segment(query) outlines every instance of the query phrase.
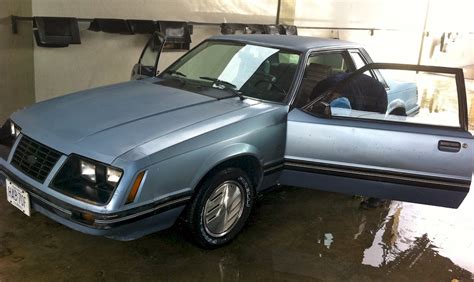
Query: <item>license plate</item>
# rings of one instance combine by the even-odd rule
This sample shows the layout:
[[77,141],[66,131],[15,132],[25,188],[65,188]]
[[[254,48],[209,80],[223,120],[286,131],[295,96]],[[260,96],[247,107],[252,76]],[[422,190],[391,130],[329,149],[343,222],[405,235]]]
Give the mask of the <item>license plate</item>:
[[28,193],[19,187],[14,183],[7,179],[6,182],[7,198],[8,202],[9,202],[20,210],[29,217],[31,214],[30,205],[30,201]]

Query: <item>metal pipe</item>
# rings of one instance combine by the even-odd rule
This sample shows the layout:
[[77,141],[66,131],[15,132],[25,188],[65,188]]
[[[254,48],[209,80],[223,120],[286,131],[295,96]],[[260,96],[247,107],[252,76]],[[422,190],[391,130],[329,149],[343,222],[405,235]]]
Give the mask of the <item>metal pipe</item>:
[[427,5],[424,22],[423,29],[422,33],[420,46],[418,58],[417,63],[419,66],[421,63],[422,55],[426,33],[427,22],[429,14],[431,0],[428,0]]
[[281,0],[278,0],[276,18],[275,24],[278,25],[280,24],[280,20],[281,6]]
[[[297,26],[297,28],[302,29],[310,29],[333,30],[343,30],[366,31],[408,31],[401,29],[385,29],[370,27],[355,28],[347,27],[332,27],[310,26]],[[13,33],[18,33],[14,26],[16,26],[18,21],[33,21],[33,17],[24,17],[11,15],[11,19],[12,25],[12,29]],[[208,26],[220,26],[222,23],[199,22],[195,22],[191,21],[186,23],[193,25]],[[92,22],[94,18],[77,18],[77,22]],[[474,31],[465,32],[469,34],[474,34]],[[424,29],[424,34],[429,31],[426,31],[426,25]],[[279,24],[280,19],[278,15],[277,19]],[[426,24],[426,18],[425,20],[425,26]],[[281,0],[278,1],[281,3]],[[412,31],[414,30],[409,30]]]

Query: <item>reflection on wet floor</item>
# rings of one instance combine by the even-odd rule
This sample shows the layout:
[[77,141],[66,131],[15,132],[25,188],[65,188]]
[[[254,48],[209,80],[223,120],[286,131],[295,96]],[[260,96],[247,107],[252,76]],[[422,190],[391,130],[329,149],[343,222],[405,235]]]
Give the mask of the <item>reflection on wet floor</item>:
[[[449,209],[399,202],[391,202],[387,214],[380,228],[376,233],[371,247],[365,250],[363,264],[375,266],[383,266],[410,255],[420,259],[426,250],[431,250],[442,256],[450,258],[454,263],[470,271],[474,271],[474,233],[472,195],[458,210]],[[409,265],[417,263],[414,259]]]
[[359,208],[360,199],[345,195],[288,187],[281,188],[268,194],[260,201],[243,233],[233,243],[220,249],[211,251],[201,250],[186,241],[179,226],[135,241],[121,242],[82,234],[57,224],[38,214],[28,218],[5,201],[5,189],[1,187],[0,195],[0,281],[17,280],[39,281],[64,280],[149,280],[163,279],[174,280],[234,281],[243,280],[317,280],[372,281],[376,280],[445,281],[474,279],[474,199],[472,192],[458,210],[400,202],[387,203],[385,207],[372,210],[363,210]]

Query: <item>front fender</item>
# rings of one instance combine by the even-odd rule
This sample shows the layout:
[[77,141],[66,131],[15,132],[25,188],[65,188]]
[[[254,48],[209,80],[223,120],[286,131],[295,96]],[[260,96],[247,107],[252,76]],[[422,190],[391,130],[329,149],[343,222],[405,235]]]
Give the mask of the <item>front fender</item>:
[[226,147],[208,157],[203,163],[201,167],[198,172],[192,180],[191,185],[192,189],[194,190],[203,178],[214,168],[220,164],[228,160],[239,157],[244,156],[251,156],[256,158],[259,162],[263,168],[263,158],[261,153],[259,149],[253,145],[242,143],[237,143]]

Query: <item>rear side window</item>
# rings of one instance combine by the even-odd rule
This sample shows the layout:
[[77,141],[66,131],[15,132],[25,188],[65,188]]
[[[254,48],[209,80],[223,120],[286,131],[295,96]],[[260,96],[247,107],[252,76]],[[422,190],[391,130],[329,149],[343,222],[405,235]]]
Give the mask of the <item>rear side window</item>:
[[292,64],[297,65],[299,61],[299,57],[301,57],[297,54],[287,53],[278,53],[278,59],[280,64]]
[[348,69],[348,65],[346,60],[342,53],[324,53],[322,54],[318,54],[310,57],[308,63],[308,65],[315,64],[324,65],[330,67],[332,70],[332,72],[346,72]]

